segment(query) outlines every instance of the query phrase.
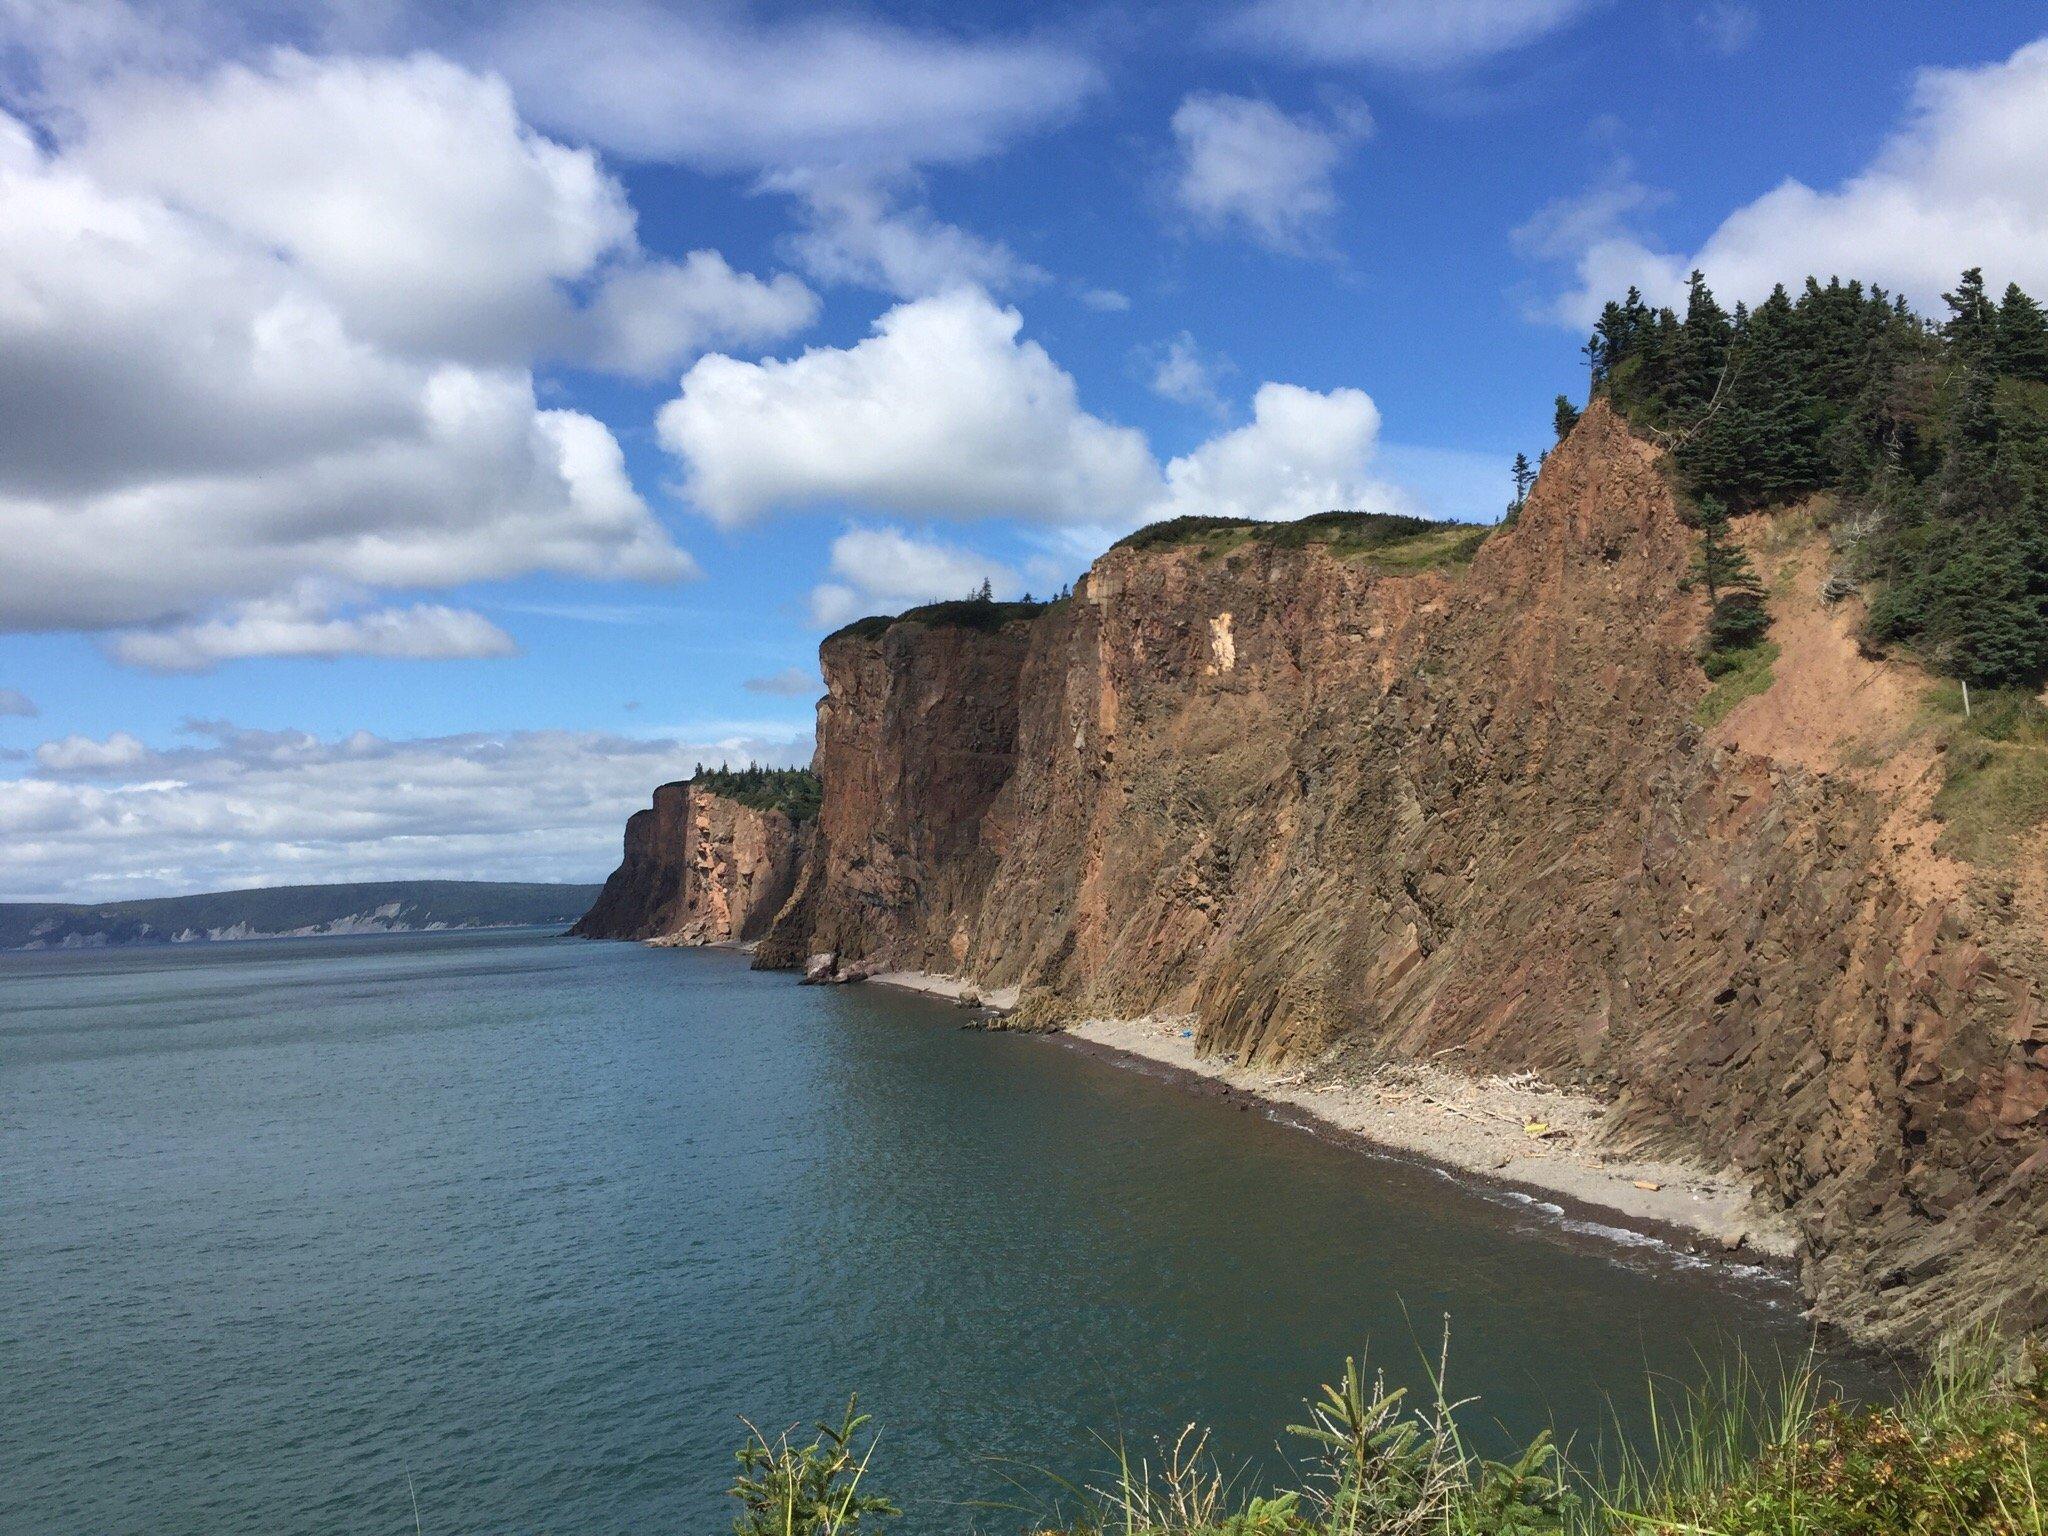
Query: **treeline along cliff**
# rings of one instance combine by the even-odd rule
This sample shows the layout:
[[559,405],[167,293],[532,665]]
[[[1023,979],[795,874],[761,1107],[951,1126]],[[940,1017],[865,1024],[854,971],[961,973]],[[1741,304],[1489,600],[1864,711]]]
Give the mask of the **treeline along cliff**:
[[[1335,519],[1282,532],[1203,524],[1152,530],[1102,556],[1065,601],[1032,607],[960,605],[851,627],[825,641],[815,764],[823,800],[755,959],[759,965],[931,969],[1022,990],[1019,1018],[1048,1026],[1088,1015],[1192,1014],[1202,1048],[1246,1062],[1295,1063],[1330,1052],[1454,1062],[1475,1071],[1531,1069],[1611,1098],[1623,1142],[1735,1166],[1796,1219],[1804,1238],[1804,1279],[1820,1314],[1874,1337],[1921,1339],[1967,1318],[2048,1323],[2048,1020],[2041,1014],[2048,887],[2034,829],[1961,849],[1943,818],[1951,727],[1921,701],[1936,682],[1916,664],[1867,655],[1856,598],[1828,602],[1834,556],[1815,509],[1744,519],[1736,534],[1771,597],[1773,649],[1733,696],[1700,666],[1708,605],[1669,455],[1597,398],[1554,451],[1515,521],[1493,534]],[[671,785],[628,834],[628,858],[584,932],[672,932],[716,840],[717,817]],[[679,867],[652,879],[658,839]]]

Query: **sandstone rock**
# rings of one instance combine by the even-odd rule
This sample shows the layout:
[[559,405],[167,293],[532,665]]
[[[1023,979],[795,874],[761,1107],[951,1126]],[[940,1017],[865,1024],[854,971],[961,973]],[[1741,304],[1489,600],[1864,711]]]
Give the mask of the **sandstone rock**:
[[[1659,454],[1597,402],[1551,457],[1516,526],[1495,533],[1465,571],[1395,572],[1318,547],[1120,548],[1099,559],[1066,603],[987,629],[908,623],[828,639],[816,761],[826,788],[813,854],[755,962],[795,966],[816,950],[1024,989],[1019,1026],[1096,1015],[1193,1014],[1199,1048],[1251,1066],[1302,1062],[1345,1040],[1397,1061],[1456,1049],[1468,1071],[1537,1071],[1620,1100],[1619,1133],[1739,1170],[1801,1226],[1816,1312],[1875,1336],[1914,1339],[2000,1310],[2011,1323],[2048,1323],[2048,1178],[2013,1178],[2048,1138],[2048,1062],[2036,1039],[2048,956],[2027,919],[1925,875],[1904,789],[1841,771],[1798,749],[1798,717],[1705,730],[1692,717],[1708,685],[1695,660],[1704,600],[1684,582],[1694,540],[1673,503]],[[1866,666],[1841,630],[1842,665]]]
[[595,906],[569,931],[580,937],[645,940],[673,946],[737,944],[760,939],[796,884],[807,834],[780,811],[754,809],[685,781],[657,788],[651,809],[635,813],[627,822],[622,863],[608,880]]

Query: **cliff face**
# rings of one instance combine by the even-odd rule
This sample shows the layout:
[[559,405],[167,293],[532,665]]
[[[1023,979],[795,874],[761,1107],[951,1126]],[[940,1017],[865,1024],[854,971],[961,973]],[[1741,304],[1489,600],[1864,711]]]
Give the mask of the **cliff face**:
[[2039,933],[1989,881],[1931,855],[1923,811],[1932,767],[1856,701],[1882,694],[1845,637],[1786,623],[1787,662],[1839,670],[1806,680],[1838,715],[1825,744],[1774,689],[1710,731],[1698,726],[1700,600],[1682,590],[1691,544],[1651,450],[1598,405],[1550,459],[1525,513],[1461,571],[1395,574],[1315,548],[1112,550],[1060,606],[988,633],[901,623],[878,637],[828,643],[817,761],[826,785],[817,859],[762,950],[771,963],[829,950],[846,960],[962,972],[988,988],[1020,983],[1041,1016],[1191,1012],[1203,1048],[1249,1062],[1299,1060],[1336,1047],[1551,1074],[1614,1098],[1625,1137],[1737,1166],[1794,1215],[1807,1239],[1807,1281],[1822,1313],[1872,1333],[1915,1336],[1998,1307],[2014,1320],[2048,1321],[2048,970]]
[[570,931],[581,937],[642,940],[677,945],[737,944],[759,938],[794,888],[802,858],[805,835],[782,811],[754,809],[686,781],[658,787],[651,807],[628,818],[621,865],[606,882],[598,901]]
[[954,970],[969,959],[955,917],[979,904],[995,871],[998,851],[984,840],[982,822],[1017,766],[1019,685],[1034,627],[1021,620],[989,629],[900,624],[875,637],[846,633],[829,639],[820,653],[829,691],[818,707],[815,769],[828,787],[811,853],[788,911],[763,943],[758,964],[797,965],[812,953],[835,953],[848,959],[885,957],[909,966]]

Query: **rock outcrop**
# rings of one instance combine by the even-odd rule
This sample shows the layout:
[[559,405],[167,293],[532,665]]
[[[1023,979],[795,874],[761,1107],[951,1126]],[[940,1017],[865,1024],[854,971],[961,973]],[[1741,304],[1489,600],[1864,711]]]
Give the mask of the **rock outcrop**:
[[957,972],[984,988],[1023,986],[1026,1010],[1042,1017],[1188,1012],[1204,1049],[1250,1063],[1299,1061],[1337,1049],[1543,1073],[1610,1097],[1629,1141],[1737,1167],[1799,1223],[1817,1311],[1873,1337],[1918,1338],[1976,1316],[2048,1323],[2048,965],[2039,928],[1971,870],[1929,871],[1926,839],[1911,833],[1927,785],[1886,765],[1891,738],[1817,754],[1787,748],[1785,710],[1701,726],[1700,599],[1684,589],[1691,544],[1654,451],[1597,403],[1550,460],[1523,514],[1460,570],[1405,571],[1312,544],[1118,548],[1100,559],[1065,603],[983,629],[907,622],[843,633],[824,645],[817,764],[826,788],[813,857],[759,952],[759,963],[797,965],[822,952],[849,964]]
[[651,808],[635,813],[627,822],[622,863],[607,881],[598,900],[570,932],[580,937],[639,940],[674,945],[742,944],[758,939],[787,899],[797,881],[808,833],[780,810],[754,808],[685,780],[657,788]]

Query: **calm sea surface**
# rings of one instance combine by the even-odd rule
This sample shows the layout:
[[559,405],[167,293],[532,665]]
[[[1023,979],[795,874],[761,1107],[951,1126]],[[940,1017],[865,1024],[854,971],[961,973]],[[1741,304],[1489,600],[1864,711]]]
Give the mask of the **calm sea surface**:
[[996,1457],[1071,1476],[1101,1469],[1100,1433],[1142,1446],[1199,1416],[1229,1456],[1275,1466],[1278,1429],[1347,1353],[1367,1348],[1407,1382],[1451,1312],[1453,1386],[1516,1431],[1588,1432],[1640,1405],[1645,1368],[1688,1377],[1730,1348],[1798,1352],[1805,1338],[1787,1294],[1584,1235],[1415,1167],[1365,1157],[1040,1039],[962,1031],[954,1009],[883,989],[803,989],[729,954],[593,944],[522,932],[289,941],[0,957],[0,1532],[21,1533],[412,1532],[411,1484],[425,1533],[709,1533],[729,1529],[727,1487],[742,1413],[769,1427],[822,1415],[856,1387],[884,1431],[870,1479],[912,1509],[906,1532],[1018,1531],[1026,1515],[961,1502],[1050,1499],[1050,1485]]

